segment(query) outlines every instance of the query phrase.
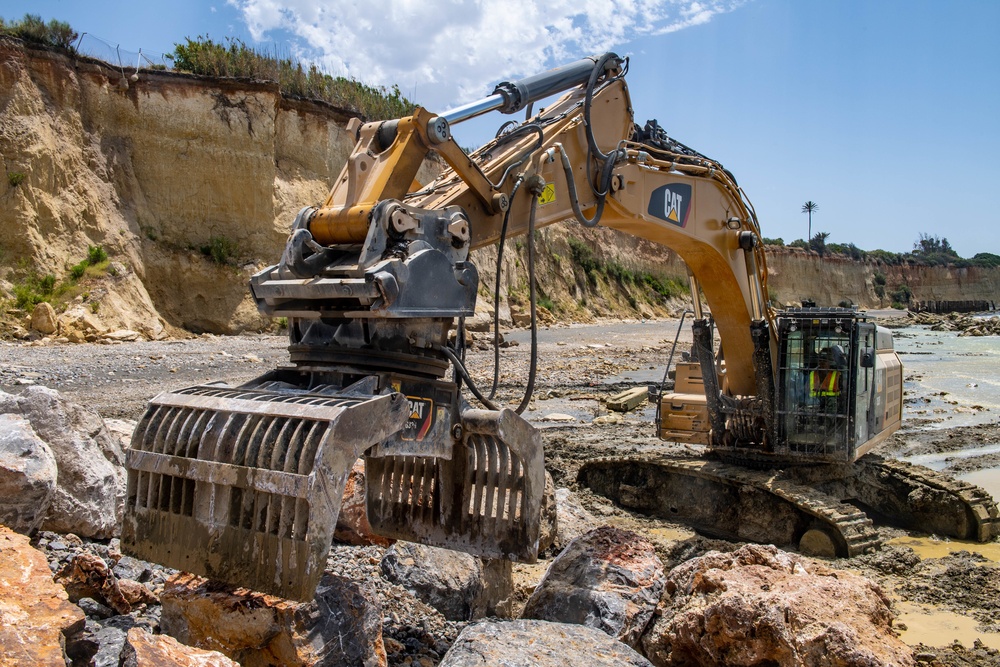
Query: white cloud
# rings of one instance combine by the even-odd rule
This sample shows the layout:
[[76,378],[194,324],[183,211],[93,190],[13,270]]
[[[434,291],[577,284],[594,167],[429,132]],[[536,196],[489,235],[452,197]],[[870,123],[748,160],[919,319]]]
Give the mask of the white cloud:
[[331,74],[349,76],[370,84],[387,85],[398,84],[404,93],[430,108],[439,110],[486,96],[496,81],[531,75],[578,58],[626,46],[637,38],[664,34],[702,23],[741,4],[744,0],[546,0],[421,0],[226,0],[239,10],[254,39],[264,42],[290,35],[292,54],[306,62],[315,62]]

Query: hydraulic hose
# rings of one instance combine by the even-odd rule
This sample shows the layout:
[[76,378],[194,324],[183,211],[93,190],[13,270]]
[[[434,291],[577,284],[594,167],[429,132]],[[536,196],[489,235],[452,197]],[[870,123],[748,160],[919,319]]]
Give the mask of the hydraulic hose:
[[502,260],[506,239],[510,214],[513,209],[513,202],[517,193],[523,182],[523,176],[519,176],[516,180],[512,189],[510,197],[511,204],[505,213],[502,225],[500,238],[498,246],[498,253],[494,297],[494,334],[493,338],[494,360],[494,373],[492,385],[488,398],[492,400],[495,396],[498,388],[500,363],[499,354],[499,318],[500,286],[502,270]]
[[520,415],[527,407],[532,397],[536,377],[537,365],[537,314],[536,307],[537,299],[535,275],[535,242],[534,235],[537,204],[544,183],[536,175],[529,187],[529,192],[532,194],[528,228],[528,266],[529,296],[531,320],[531,346],[529,372],[525,393],[519,406],[514,411]]

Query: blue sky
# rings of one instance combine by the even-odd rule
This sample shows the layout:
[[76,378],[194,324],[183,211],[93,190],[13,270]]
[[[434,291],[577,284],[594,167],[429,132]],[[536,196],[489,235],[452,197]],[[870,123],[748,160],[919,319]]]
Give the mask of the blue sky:
[[[609,2],[605,0],[430,0],[368,0],[364,3],[326,0],[174,0],[162,3],[0,0],[0,17],[19,20],[26,11],[69,22],[77,31],[87,33],[81,49],[117,55],[97,38],[120,46],[124,62],[132,62],[140,48],[154,59],[188,37],[207,35],[219,41],[230,35],[277,53],[317,61],[328,71],[375,84],[398,84],[407,96],[435,111],[486,96],[497,80],[529,75],[592,53],[611,49],[631,57],[629,83],[638,122],[655,117],[673,137],[716,159],[734,173],[756,208],[765,237],[805,238],[808,218],[800,210],[806,200],[818,202],[812,230],[830,232],[829,242],[854,243],[863,249],[910,250],[921,233],[946,237],[964,258],[983,252],[1000,253],[1000,213],[992,195],[1000,173],[1000,2],[989,0],[839,0],[692,0]],[[481,144],[506,117],[497,116],[455,129],[462,145]]]

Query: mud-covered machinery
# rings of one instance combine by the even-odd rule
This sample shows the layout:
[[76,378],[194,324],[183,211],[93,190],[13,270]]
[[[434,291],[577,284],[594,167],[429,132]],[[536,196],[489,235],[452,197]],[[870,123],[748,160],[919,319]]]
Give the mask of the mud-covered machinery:
[[[479,281],[469,250],[527,235],[532,309],[536,300],[533,267],[535,228],[565,220],[614,228],[665,245],[679,254],[689,268],[695,307],[693,362],[679,366],[676,391],[658,397],[660,434],[667,439],[705,444],[726,460],[595,460],[583,468],[580,479],[621,502],[745,538],[800,543],[847,555],[873,544],[868,517],[839,501],[856,496],[857,479],[871,476],[870,488],[893,488],[891,515],[914,514],[911,489],[894,468],[855,466],[857,458],[899,426],[903,374],[888,334],[854,311],[834,310],[773,311],[765,301],[767,270],[756,216],[731,174],[716,162],[671,139],[654,121],[635,126],[624,76],[628,62],[610,53],[497,87],[492,96],[437,116],[421,108],[405,119],[348,125],[358,142],[325,202],[299,212],[280,262],[254,276],[250,286],[261,312],[290,320],[289,363],[240,387],[205,385],[158,395],[137,427],[127,458],[130,479],[121,548],[141,558],[285,597],[309,599],[323,571],[348,472],[359,455],[367,460],[367,515],[376,533],[492,556],[531,562],[537,555],[544,469],[540,434],[519,415],[530,399],[535,355],[524,398],[516,409],[503,408],[475,386],[463,360],[462,319],[473,314]],[[494,140],[468,156],[452,138],[449,126],[491,110],[514,113],[528,108],[524,123],[507,122]],[[954,492],[945,499],[971,518],[980,539],[994,528],[997,508],[957,502]],[[417,170],[434,153],[449,166],[429,184],[416,183]],[[812,477],[792,480],[753,471],[754,467],[795,466]],[[810,388],[815,372],[838,373],[819,394]],[[565,93],[533,117],[532,104]],[[463,398],[465,385],[483,408],[473,408]],[[917,513],[936,509],[932,498]]]

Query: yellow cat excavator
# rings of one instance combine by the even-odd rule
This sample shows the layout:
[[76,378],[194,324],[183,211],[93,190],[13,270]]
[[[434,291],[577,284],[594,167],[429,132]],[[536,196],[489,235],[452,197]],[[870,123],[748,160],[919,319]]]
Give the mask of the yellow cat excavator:
[[[532,273],[535,229],[558,222],[608,226],[664,245],[679,254],[689,269],[694,309],[692,359],[677,366],[673,393],[654,392],[659,435],[666,440],[705,444],[706,457],[621,457],[587,462],[579,481],[623,504],[730,537],[795,545],[805,551],[847,556],[878,546],[871,520],[848,499],[932,532],[985,541],[998,531],[998,509],[983,491],[924,469],[865,455],[900,426],[903,371],[889,333],[852,308],[806,308],[775,311],[768,305],[766,260],[756,215],[733,176],[718,163],[670,138],[655,121],[636,126],[625,80],[628,61],[608,52],[516,82],[500,83],[490,97],[439,115],[418,107],[412,116],[392,121],[348,124],[358,142],[325,202],[299,211],[280,261],[252,277],[250,288],[261,312],[290,320],[289,363],[237,388],[213,383],[160,394],[151,401],[127,451],[128,491],[121,549],[137,557],[288,598],[310,599],[324,569],[348,471],[361,455],[367,460],[367,515],[376,533],[492,557],[532,562],[537,557],[544,474],[542,437],[523,417],[537,372],[534,353],[525,397],[516,408],[500,406],[474,384],[463,357],[463,319],[474,314],[479,279],[469,251],[526,234]],[[507,122],[493,141],[467,155],[451,137],[451,125],[491,111],[513,114],[524,110],[524,123]],[[429,185],[416,183],[417,168],[433,153],[449,166]],[[560,94],[559,99],[532,116],[532,105]]]

